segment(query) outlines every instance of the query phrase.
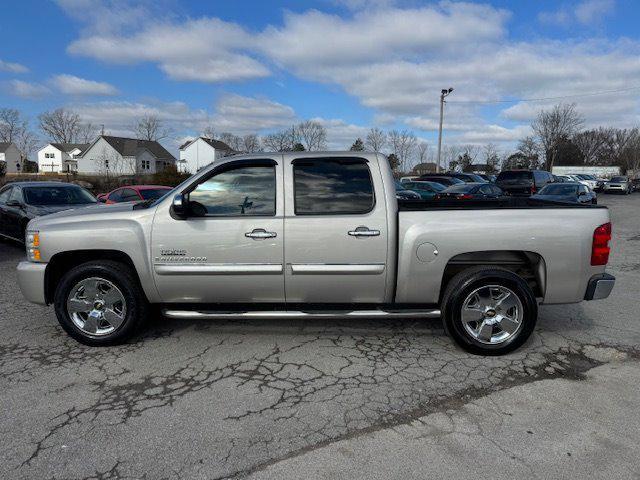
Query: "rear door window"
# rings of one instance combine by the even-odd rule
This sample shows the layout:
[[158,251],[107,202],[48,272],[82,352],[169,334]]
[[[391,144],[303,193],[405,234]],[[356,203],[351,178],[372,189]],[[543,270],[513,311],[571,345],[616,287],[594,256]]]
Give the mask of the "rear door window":
[[6,204],[10,197],[13,187],[9,187],[0,192],[0,204]]
[[122,200],[122,192],[123,192],[122,188],[111,193],[108,198],[110,200],[108,201],[117,202],[121,202]]
[[293,165],[295,208],[295,215],[329,215],[352,214],[366,214],[373,210],[375,203],[374,189],[370,172],[367,162],[363,159],[355,158],[295,159]]
[[136,191],[132,189],[131,189],[126,188],[121,191],[121,201],[124,202],[136,201],[140,200],[140,198]]

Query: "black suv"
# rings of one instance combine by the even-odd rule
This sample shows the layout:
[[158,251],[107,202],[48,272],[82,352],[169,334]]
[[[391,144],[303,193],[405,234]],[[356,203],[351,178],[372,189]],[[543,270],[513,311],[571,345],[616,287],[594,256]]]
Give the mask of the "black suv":
[[495,183],[505,192],[510,195],[529,196],[538,192],[543,187],[549,183],[553,183],[554,179],[553,175],[547,171],[539,170],[509,170],[500,172]]

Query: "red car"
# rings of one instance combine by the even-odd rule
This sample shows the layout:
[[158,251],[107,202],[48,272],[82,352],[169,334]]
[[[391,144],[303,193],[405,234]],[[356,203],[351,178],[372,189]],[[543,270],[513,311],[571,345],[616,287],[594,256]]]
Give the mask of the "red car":
[[128,202],[134,202],[148,200],[155,200],[163,196],[172,189],[172,187],[153,185],[133,185],[118,188],[108,193],[98,195],[97,197],[99,202],[110,204]]

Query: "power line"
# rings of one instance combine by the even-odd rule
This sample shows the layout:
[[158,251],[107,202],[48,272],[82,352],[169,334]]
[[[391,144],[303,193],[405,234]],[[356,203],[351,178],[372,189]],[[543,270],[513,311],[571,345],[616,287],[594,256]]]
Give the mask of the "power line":
[[635,86],[621,89],[610,90],[580,94],[547,97],[532,98],[512,99],[508,100],[464,101],[448,101],[449,104],[487,104],[510,103],[530,102],[554,100],[587,97],[617,93],[627,92],[636,90],[640,90],[640,86]]

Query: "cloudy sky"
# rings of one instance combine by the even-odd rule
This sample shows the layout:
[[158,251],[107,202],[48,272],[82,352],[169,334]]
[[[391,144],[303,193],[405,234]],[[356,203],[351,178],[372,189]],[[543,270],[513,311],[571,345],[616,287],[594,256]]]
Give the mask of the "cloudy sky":
[[439,92],[442,88],[454,87],[445,111],[446,143],[498,143],[506,149],[529,131],[529,123],[539,109],[560,102],[575,102],[589,125],[635,126],[639,124],[640,74],[640,3],[636,0],[560,0],[467,2],[445,1],[438,2],[366,0],[268,1],[104,0],[5,0],[2,10],[0,54],[0,106],[17,108],[34,119],[40,111],[61,106],[76,109],[86,120],[103,125],[111,133],[125,133],[136,118],[152,112],[174,126],[176,143],[212,124],[217,131],[266,133],[302,119],[315,118],[327,125],[331,148],[346,148],[370,127],[410,129],[431,143],[437,134]]

